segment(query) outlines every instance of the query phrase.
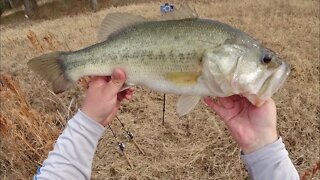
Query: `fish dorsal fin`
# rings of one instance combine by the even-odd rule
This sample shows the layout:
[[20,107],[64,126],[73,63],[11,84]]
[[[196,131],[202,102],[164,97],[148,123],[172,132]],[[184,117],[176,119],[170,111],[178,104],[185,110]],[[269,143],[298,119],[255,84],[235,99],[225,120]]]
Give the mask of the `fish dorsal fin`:
[[133,25],[142,23],[147,21],[146,18],[128,13],[113,13],[106,15],[106,16],[102,22],[100,27],[98,28],[97,33],[97,37],[98,41],[102,41],[106,40],[109,36],[120,31],[125,28]]
[[188,113],[196,106],[201,98],[200,96],[194,96],[182,95],[184,96],[180,96],[180,97],[177,104],[177,111],[180,117],[181,116],[186,115]]
[[178,8],[173,8],[175,9],[171,12],[163,13],[160,19],[161,20],[174,20],[185,19],[189,19],[198,18],[198,14],[195,9],[191,8],[188,4],[183,4],[185,5],[182,5]]

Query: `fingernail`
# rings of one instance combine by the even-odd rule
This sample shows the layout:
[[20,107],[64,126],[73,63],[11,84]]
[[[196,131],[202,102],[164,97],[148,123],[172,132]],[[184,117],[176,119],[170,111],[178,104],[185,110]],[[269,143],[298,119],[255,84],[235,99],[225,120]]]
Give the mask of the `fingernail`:
[[115,72],[112,77],[113,77],[113,80],[120,80],[120,74],[117,72]]
[[115,70],[112,76],[112,82],[118,85],[122,85],[123,81],[123,80],[119,71],[117,70]]

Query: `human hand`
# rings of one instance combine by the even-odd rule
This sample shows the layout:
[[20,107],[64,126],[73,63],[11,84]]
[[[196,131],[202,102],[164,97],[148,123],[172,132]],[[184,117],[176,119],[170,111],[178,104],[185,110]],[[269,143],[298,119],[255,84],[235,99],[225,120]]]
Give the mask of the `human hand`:
[[119,92],[123,85],[126,79],[125,75],[123,71],[119,69],[115,69],[111,77],[105,77],[97,76],[93,78],[89,84],[89,87],[81,110],[88,116],[93,120],[99,123],[104,126],[108,125],[112,121],[116,114],[121,104],[122,100],[126,99],[129,100],[132,98],[133,90],[129,88],[129,89]]
[[261,107],[257,107],[253,105],[245,98],[238,95],[234,95],[234,96],[219,98],[218,102],[214,102],[211,98],[204,98],[205,103],[215,111],[222,119],[228,128],[232,136],[236,141],[238,143],[244,154],[248,154],[257,150],[268,144],[275,142],[278,138],[276,127],[276,107],[274,101],[271,99],[267,100]]

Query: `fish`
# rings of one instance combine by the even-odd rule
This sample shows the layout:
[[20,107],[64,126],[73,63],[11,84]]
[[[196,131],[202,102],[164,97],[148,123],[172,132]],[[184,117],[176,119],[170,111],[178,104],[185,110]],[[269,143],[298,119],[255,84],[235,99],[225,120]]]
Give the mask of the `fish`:
[[61,93],[72,87],[79,78],[86,76],[110,76],[115,68],[121,68],[125,73],[127,77],[124,88],[140,85],[162,93],[181,95],[177,103],[177,111],[180,116],[187,114],[194,108],[203,97],[225,97],[237,94],[247,98],[254,106],[260,106],[276,92],[283,84],[290,73],[290,66],[285,60],[271,50],[262,46],[259,42],[246,33],[227,24],[213,20],[200,18],[195,10],[187,5],[183,5],[172,13],[167,13],[159,19],[148,19],[141,16],[125,13],[112,13],[105,16],[97,32],[98,42],[90,46],[75,51],[63,52],[51,52],[32,59],[28,61],[28,66],[34,71],[51,83],[55,93]]

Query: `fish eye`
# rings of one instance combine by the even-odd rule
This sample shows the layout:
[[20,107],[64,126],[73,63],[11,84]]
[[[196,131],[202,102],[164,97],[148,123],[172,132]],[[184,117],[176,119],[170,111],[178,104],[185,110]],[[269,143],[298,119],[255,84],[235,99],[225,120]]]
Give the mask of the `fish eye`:
[[264,54],[262,57],[261,61],[263,64],[267,64],[271,62],[272,58],[272,55],[270,54]]

